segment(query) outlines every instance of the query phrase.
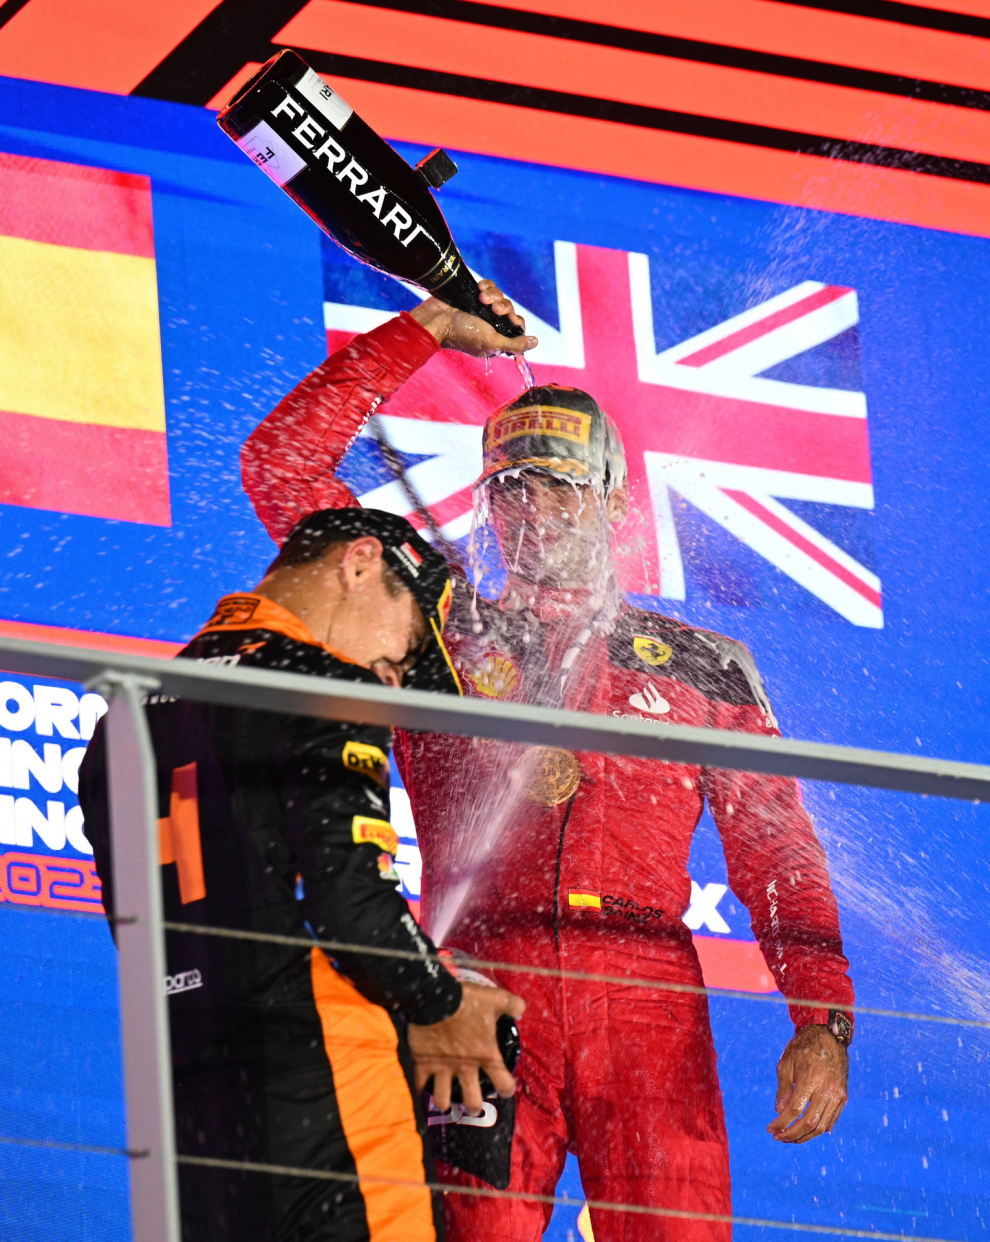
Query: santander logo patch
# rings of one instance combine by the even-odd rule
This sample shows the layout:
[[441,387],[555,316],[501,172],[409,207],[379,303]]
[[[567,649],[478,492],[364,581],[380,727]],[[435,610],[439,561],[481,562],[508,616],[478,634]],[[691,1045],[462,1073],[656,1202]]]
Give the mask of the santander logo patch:
[[659,693],[651,683],[647,683],[643,690],[630,696],[628,700],[629,704],[638,710],[651,715],[662,715],[670,712],[670,704]]

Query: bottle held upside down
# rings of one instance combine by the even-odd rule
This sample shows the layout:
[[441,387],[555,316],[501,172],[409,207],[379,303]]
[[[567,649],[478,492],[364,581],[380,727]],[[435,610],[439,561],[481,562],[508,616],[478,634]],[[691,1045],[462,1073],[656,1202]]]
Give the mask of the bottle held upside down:
[[520,328],[479,301],[477,283],[459,253],[431,188],[438,188],[456,172],[456,165],[439,149],[414,168],[360,118],[298,54],[287,48],[276,55],[234,95],[217,116],[222,130],[334,240],[356,259],[416,286],[455,307],[485,319],[504,337],[521,336]]

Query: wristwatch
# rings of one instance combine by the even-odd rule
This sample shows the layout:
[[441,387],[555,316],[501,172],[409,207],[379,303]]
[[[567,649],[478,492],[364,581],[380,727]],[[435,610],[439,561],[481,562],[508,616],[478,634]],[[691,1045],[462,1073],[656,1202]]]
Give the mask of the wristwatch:
[[851,1041],[853,1029],[853,1021],[852,1016],[841,1010],[830,1009],[828,1013],[828,1021],[827,1026],[832,1035],[844,1046],[848,1046]]

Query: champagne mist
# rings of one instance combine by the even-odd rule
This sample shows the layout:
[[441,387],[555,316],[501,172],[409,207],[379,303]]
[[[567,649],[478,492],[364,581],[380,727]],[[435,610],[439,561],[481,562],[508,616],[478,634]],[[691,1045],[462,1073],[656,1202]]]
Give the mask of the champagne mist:
[[460,255],[430,187],[438,188],[456,172],[456,166],[443,151],[436,151],[413,169],[346,104],[296,52],[286,49],[276,55],[242,87],[219,113],[218,123],[227,135],[344,249],[359,260],[418,287],[457,308],[483,318],[507,338],[521,335],[521,330],[505,316],[498,316],[479,301],[477,284]]

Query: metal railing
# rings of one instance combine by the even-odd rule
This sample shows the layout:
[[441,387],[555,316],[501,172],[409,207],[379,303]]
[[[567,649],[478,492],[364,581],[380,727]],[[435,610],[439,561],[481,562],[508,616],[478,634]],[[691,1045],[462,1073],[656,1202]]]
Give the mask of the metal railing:
[[[134,1242],[180,1242],[179,1213],[175,1148],[168,1018],[163,982],[166,968],[158,847],[156,768],[143,700],[151,692],[224,705],[344,721],[530,743],[865,786],[973,801],[990,801],[990,766],[737,733],[371,686],[304,675],[123,655],[0,637],[0,667],[10,672],[80,681],[110,700],[106,726],[111,841],[113,856],[127,1132],[129,1166]],[[787,1223],[785,1227],[861,1237],[901,1237],[877,1232]],[[737,1219],[737,1223],[769,1225],[774,1222]],[[982,1021],[956,1019],[967,1025],[986,1026]],[[698,1215],[663,1211],[662,1215]]]

